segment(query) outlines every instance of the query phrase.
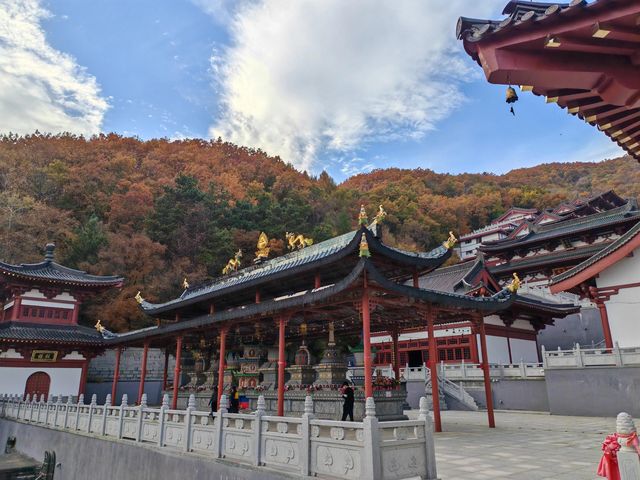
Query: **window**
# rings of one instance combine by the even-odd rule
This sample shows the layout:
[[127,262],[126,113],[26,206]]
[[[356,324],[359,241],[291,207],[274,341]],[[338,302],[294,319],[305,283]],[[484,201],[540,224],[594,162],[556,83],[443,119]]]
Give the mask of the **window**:
[[28,317],[29,315],[29,308],[27,307],[23,307],[23,309],[22,313],[23,317]]
[[52,318],[53,316],[53,310],[51,309],[47,309],[47,316],[48,318]]
[[44,308],[40,308],[39,311],[39,316],[40,318],[44,318],[45,316],[45,310]]
[[68,319],[68,311],[66,310],[65,309],[62,313],[63,320],[64,319]]
[[59,319],[60,317],[60,312],[59,310],[55,310],[54,314],[54,318]]

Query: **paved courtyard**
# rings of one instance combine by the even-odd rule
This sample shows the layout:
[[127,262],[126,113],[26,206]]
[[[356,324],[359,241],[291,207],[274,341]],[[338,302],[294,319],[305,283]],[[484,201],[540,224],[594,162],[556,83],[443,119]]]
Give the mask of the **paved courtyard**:
[[601,444],[606,434],[615,432],[615,418],[553,416],[548,414],[521,412],[496,412],[496,429],[487,428],[486,412],[444,411],[442,415],[443,433],[436,434],[436,452],[439,477],[443,480],[474,480],[497,479],[538,480],[544,479],[565,480],[603,480],[595,474],[601,454]]

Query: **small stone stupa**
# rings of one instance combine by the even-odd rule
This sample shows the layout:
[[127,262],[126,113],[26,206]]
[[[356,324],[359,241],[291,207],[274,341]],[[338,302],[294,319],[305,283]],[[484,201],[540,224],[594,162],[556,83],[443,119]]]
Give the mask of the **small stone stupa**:
[[334,322],[329,322],[329,340],[320,363],[314,367],[316,375],[315,385],[341,385],[346,379],[347,366],[344,357],[336,346],[334,328]]

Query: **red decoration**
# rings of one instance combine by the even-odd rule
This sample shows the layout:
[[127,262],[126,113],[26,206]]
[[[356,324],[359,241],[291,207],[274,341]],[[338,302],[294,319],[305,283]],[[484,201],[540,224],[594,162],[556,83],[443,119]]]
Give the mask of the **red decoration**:
[[621,480],[617,459],[617,452],[621,449],[619,440],[625,441],[627,447],[634,447],[640,457],[640,444],[636,431],[630,435],[616,434],[608,435],[602,445],[603,455],[598,466],[597,475],[612,480]]

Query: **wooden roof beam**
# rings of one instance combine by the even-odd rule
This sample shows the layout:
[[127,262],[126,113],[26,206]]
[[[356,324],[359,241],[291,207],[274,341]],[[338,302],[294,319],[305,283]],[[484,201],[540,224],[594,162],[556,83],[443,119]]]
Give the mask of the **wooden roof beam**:
[[554,48],[558,50],[572,52],[579,52],[629,56],[634,54],[638,48],[638,44],[630,42],[615,40],[611,40],[600,38],[583,38],[563,36],[549,36],[545,42],[545,48]]

